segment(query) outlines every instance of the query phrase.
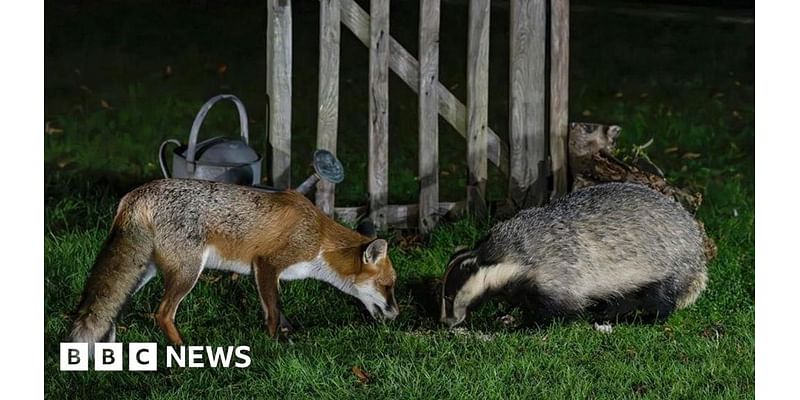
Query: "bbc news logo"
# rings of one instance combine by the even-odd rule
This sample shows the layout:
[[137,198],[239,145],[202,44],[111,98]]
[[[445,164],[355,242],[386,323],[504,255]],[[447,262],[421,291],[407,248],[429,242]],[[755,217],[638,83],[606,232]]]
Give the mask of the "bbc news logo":
[[[223,347],[201,346],[181,346],[177,347],[167,346],[165,350],[165,360],[167,369],[176,367],[183,368],[228,368],[232,366],[236,368],[247,368],[251,363],[249,346],[231,346]],[[95,343],[93,354],[90,354],[88,343],[60,343],[60,370],[65,371],[89,371],[89,362],[93,362],[93,369],[97,371],[124,371],[124,358],[123,343]],[[156,371],[158,367],[158,347],[156,343],[128,343],[127,350],[127,371]]]

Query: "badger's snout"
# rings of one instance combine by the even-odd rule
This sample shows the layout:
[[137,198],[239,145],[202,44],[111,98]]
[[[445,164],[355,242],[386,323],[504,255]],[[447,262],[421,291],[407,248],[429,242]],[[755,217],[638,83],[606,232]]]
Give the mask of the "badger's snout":
[[456,307],[452,302],[448,302],[446,298],[442,298],[442,305],[440,322],[446,325],[451,328],[463,322],[466,318],[466,310]]

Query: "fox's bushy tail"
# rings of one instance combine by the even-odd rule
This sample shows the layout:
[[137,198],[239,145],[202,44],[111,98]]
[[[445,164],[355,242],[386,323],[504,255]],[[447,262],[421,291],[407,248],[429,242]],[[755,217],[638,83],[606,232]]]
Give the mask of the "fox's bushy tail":
[[88,278],[77,312],[70,336],[70,341],[89,343],[91,355],[94,342],[103,341],[115,341],[115,321],[122,308],[143,281],[151,276],[145,276],[153,272],[151,264],[154,244],[150,235],[135,227],[120,227],[116,223],[97,258]]

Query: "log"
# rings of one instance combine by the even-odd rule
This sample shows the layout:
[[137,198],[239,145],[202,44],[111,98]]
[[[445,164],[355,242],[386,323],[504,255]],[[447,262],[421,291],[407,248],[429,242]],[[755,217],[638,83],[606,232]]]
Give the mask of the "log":
[[692,214],[696,213],[703,200],[701,193],[692,193],[684,189],[673,186],[662,176],[639,167],[639,160],[635,159],[628,162],[619,159],[613,155],[616,140],[622,130],[619,126],[590,123],[571,123],[569,133],[569,157],[573,180],[573,191],[591,185],[612,182],[629,182],[645,185],[679,202]]

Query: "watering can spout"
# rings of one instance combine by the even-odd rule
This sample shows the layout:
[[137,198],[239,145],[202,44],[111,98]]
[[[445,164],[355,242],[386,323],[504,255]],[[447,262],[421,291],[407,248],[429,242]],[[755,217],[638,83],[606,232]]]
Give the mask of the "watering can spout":
[[326,150],[320,149],[315,151],[313,158],[313,165],[316,172],[309,177],[294,190],[307,195],[311,190],[321,179],[335,184],[340,183],[344,178],[344,173],[342,164],[332,153]]

